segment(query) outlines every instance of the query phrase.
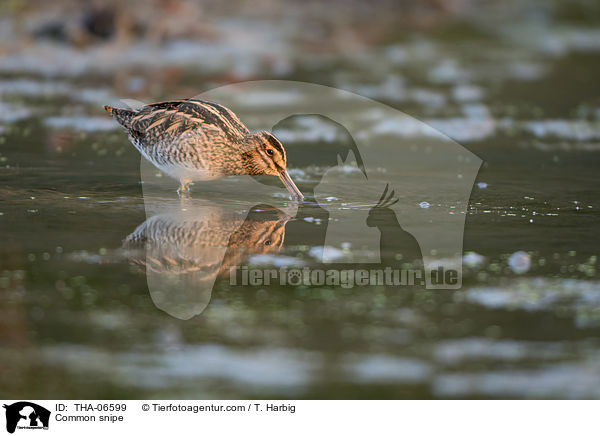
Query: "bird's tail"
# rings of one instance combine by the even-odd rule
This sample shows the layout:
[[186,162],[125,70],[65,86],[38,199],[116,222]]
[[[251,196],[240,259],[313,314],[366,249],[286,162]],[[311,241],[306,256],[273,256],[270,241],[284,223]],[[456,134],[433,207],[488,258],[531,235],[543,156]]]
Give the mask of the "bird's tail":
[[137,111],[132,109],[116,108],[112,107],[106,104],[103,108],[117,120],[117,122],[126,128],[131,128],[131,123],[133,118],[137,115]]

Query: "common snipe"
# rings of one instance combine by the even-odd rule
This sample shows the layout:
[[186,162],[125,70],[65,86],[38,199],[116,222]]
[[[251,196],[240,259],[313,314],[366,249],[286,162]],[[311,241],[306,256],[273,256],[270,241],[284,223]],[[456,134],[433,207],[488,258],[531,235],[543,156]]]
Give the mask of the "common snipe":
[[280,141],[271,132],[263,131],[252,133],[232,111],[221,105],[211,102],[195,99],[183,99],[145,105],[139,110],[103,106],[128,131],[130,140],[142,155],[163,172],[180,181],[179,193],[184,196],[189,190],[189,182],[207,180],[232,175],[277,175],[295,199],[303,200],[303,196],[290,177],[287,171],[286,152]]

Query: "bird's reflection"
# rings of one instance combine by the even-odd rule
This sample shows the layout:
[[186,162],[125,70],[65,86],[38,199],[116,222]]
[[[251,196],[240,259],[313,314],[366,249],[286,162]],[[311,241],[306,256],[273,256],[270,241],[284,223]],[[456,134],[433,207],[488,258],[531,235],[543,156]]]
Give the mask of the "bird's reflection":
[[188,206],[152,216],[136,228],[124,241],[124,248],[131,250],[130,260],[145,269],[150,294],[155,305],[171,315],[181,319],[188,319],[202,312],[210,301],[213,286],[216,280],[227,276],[231,268],[241,264],[250,255],[280,252],[284,239],[286,222],[291,218],[285,212],[264,204],[256,205],[249,210],[238,207],[202,203]]

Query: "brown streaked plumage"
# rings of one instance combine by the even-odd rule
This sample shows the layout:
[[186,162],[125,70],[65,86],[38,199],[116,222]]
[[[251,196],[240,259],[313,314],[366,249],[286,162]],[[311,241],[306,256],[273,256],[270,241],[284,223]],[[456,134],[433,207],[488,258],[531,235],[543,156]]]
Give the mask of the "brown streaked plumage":
[[291,179],[287,171],[286,153],[281,143],[272,133],[265,131],[252,133],[231,110],[212,102],[196,99],[183,99],[145,105],[139,110],[108,107],[104,108],[129,132],[129,139],[142,155],[163,172],[180,181],[181,185],[179,191],[183,196],[188,191],[190,182],[213,179],[231,175],[274,175],[279,177],[292,196],[300,200],[304,197]]
[[249,256],[263,254],[275,254],[280,251],[285,237],[285,225],[292,218],[284,211],[262,204],[254,206],[245,217],[238,208],[227,207],[207,201],[190,200],[185,209],[175,208],[165,213],[154,215],[138,226],[122,243],[132,263],[139,266],[145,274],[152,301],[162,310],[181,319],[187,319],[202,312],[209,303],[215,282],[231,273],[232,269],[243,264]]
[[145,266],[148,271],[175,274],[203,271],[210,276],[211,273],[221,276],[250,255],[280,252],[285,236],[285,225],[291,219],[283,211],[260,203],[252,208],[244,220],[237,214],[226,211],[218,207],[205,207],[156,215],[146,220],[127,236],[123,244],[124,248],[131,250],[143,248],[146,253],[138,253],[130,258],[134,263]]

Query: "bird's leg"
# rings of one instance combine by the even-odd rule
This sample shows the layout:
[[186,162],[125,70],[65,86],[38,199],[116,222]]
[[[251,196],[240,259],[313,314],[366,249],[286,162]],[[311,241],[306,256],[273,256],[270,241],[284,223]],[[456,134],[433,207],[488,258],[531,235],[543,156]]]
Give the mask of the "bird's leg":
[[180,186],[177,191],[179,197],[183,198],[190,197],[190,182],[185,180],[181,180],[180,182]]

